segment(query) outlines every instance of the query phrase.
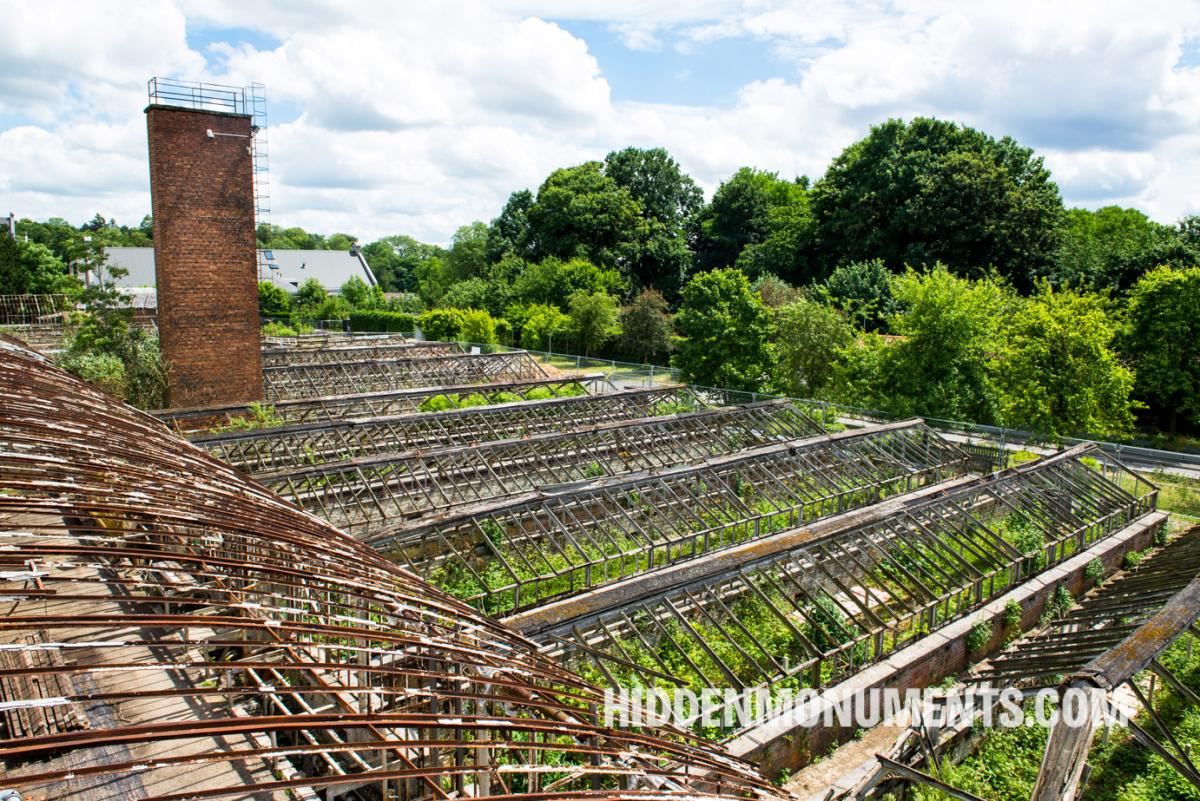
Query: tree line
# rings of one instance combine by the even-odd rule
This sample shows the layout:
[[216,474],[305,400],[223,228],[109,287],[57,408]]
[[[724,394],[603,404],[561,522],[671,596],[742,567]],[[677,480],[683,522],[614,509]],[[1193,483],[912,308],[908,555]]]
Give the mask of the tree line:
[[[448,309],[487,312],[498,340],[539,349],[570,350],[643,362],[673,361],[689,380],[704,384],[818,397],[887,411],[1019,426],[1055,435],[1127,436],[1136,428],[1194,431],[1200,423],[1200,334],[1197,316],[1200,216],[1165,226],[1130,208],[1067,209],[1043,159],[1018,143],[940,119],[887,120],[839,154],[817,181],[744,167],[722,182],[709,201],[664,148],[625,148],[598,160],[553,171],[536,190],[515,191],[492,221],[464,224],[445,248],[396,234],[367,244],[362,248],[389,299],[372,296],[358,306],[400,315]],[[260,247],[349,248],[353,236],[260,225]],[[354,305],[338,299],[290,299],[288,312],[347,314]],[[58,257],[50,223],[23,223],[19,226]],[[148,234],[148,220],[128,237]]]

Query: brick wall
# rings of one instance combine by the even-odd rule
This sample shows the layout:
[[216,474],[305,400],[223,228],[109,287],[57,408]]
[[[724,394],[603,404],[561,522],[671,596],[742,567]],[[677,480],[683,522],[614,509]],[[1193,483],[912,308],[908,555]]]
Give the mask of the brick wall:
[[170,366],[169,405],[179,407],[258,400],[263,398],[259,330],[250,117],[151,105],[147,113],[159,328],[163,354]]

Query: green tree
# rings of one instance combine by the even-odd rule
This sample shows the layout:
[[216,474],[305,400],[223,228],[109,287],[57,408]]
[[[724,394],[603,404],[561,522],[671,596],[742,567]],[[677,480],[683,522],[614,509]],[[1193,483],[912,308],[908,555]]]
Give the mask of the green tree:
[[891,274],[880,258],[867,261],[852,262],[838,267],[818,290],[820,295],[831,305],[843,311],[855,325],[868,331],[879,331],[884,329],[888,320],[896,308],[891,285]]
[[461,337],[462,331],[465,321],[463,311],[459,309],[445,308],[431,310],[420,315],[418,319],[418,325],[426,338],[439,341],[458,341]]
[[980,278],[991,265],[1020,289],[1031,288],[1033,276],[1044,274],[1053,262],[1063,216],[1061,197],[1041,159],[1008,137],[997,140],[975,129],[940,120],[916,117],[910,124],[896,119],[872,128],[867,137],[847,147],[832,163],[812,192],[812,205],[818,231],[819,251],[828,265],[881,257],[891,270],[942,262],[957,275]]
[[768,339],[770,328],[768,314],[759,297],[752,291],[747,276],[738,269],[717,269],[696,275],[684,287],[680,309],[675,321],[677,331],[682,338],[673,361],[687,381],[704,385],[751,391],[758,390],[768,371],[770,362]]
[[79,281],[68,274],[65,264],[44,244],[15,240],[3,232],[0,236],[0,294],[66,294],[77,297],[83,289]]
[[646,237],[640,248],[636,262],[631,267],[632,276],[640,286],[657,288],[672,296],[676,296],[686,277],[692,259],[687,237],[689,223],[703,205],[703,195],[695,181],[684,172],[664,148],[641,149],[631,147],[609,153],[605,159],[603,171],[637,202],[646,225]]
[[462,324],[460,334],[463,341],[481,344],[493,344],[498,341],[496,322],[488,312],[480,309],[464,309],[461,311],[462,317]]
[[995,366],[1000,394],[1001,421],[1006,425],[1032,430],[1048,436],[1090,435],[1109,438],[1125,436],[1132,430],[1133,373],[1121,364],[1111,347],[1116,332],[1108,313],[1108,301],[1101,295],[1054,289],[1043,283],[1035,296],[1023,301],[1007,325],[1007,343]]
[[648,229],[639,204],[626,190],[605,174],[601,162],[588,162],[579,166],[557,170],[550,175],[538,190],[537,197],[527,213],[530,235],[539,258],[554,257],[565,260],[581,258],[603,267],[617,268],[628,275],[639,258],[641,245],[647,237]]
[[370,286],[363,280],[357,276],[352,276],[339,287],[338,294],[348,302],[354,309],[370,309],[382,307],[385,303],[382,291],[376,286]]
[[696,217],[696,260],[698,268],[737,266],[753,277],[769,273],[795,283],[807,282],[815,276],[808,256],[814,240],[813,218],[809,206],[807,177],[789,181],[780,179],[777,174],[743,167],[717,189],[711,202]]
[[497,314],[508,305],[511,288],[479,277],[473,277],[453,284],[440,299],[446,307],[486,309],[489,313]]
[[666,300],[658,290],[646,289],[637,295],[620,313],[621,335],[621,349],[624,354],[643,363],[648,363],[666,356],[669,350],[672,330],[672,323]]
[[818,302],[801,298],[774,311],[774,359],[773,387],[780,393],[797,397],[812,398],[823,397],[825,390],[833,381],[840,352],[855,340],[855,332],[838,311]]
[[561,345],[569,333],[571,319],[554,306],[542,304],[532,304],[525,313],[525,318],[521,326],[521,346],[528,349],[552,351],[556,339]]
[[528,218],[528,213],[534,202],[533,193],[526,189],[512,193],[500,213],[488,226],[485,254],[486,261],[491,264],[498,263],[507,256],[525,260],[533,259],[535,249],[532,242]]
[[918,415],[986,423],[996,422],[996,395],[988,367],[1000,349],[1000,323],[1015,302],[1006,290],[990,279],[974,281],[952,275],[944,265],[938,265],[924,274],[912,270],[894,279],[894,292],[902,310],[892,321],[892,329],[902,338],[884,349],[881,365],[883,385],[875,400],[883,400],[884,409],[901,416]]
[[103,249],[104,243],[98,236],[76,253],[82,266],[94,276],[91,285],[83,291],[81,299],[86,310],[65,350],[59,357],[59,363],[65,369],[142,409],[162,408],[165,404],[169,367],[162,359],[156,331],[133,325],[133,310],[115,284],[126,272],[121,268],[107,265]]
[[477,221],[458,228],[453,237],[452,244],[446,259],[452,278],[457,281],[485,275],[487,266],[486,253],[488,234],[488,225]]
[[416,287],[416,274],[418,267],[433,259],[443,257],[446,251],[436,246],[422,243],[408,236],[394,235],[376,241],[364,246],[363,253],[382,287],[387,291],[414,291]]
[[1194,424],[1200,424],[1200,280],[1200,268],[1177,269],[1161,267],[1146,273],[1133,287],[1129,295],[1126,328],[1120,340],[1122,350],[1132,361],[1136,369],[1135,389],[1138,398],[1149,404],[1174,434],[1180,417]]
[[296,294],[296,300],[298,305],[304,307],[316,307],[326,300],[328,293],[320,282],[315,278],[307,278],[300,286]]
[[290,314],[290,306],[291,298],[285,290],[267,281],[258,283],[258,297],[259,315],[263,317],[269,317],[286,316]]
[[443,298],[454,282],[453,276],[445,259],[440,256],[434,256],[417,264],[413,273],[413,281],[417,294],[426,305],[432,307],[440,304]]
[[618,319],[619,309],[616,299],[604,292],[600,291],[590,293],[578,291],[571,296],[569,303],[570,332],[587,357],[617,336],[620,331]]
[[513,283],[513,296],[521,302],[555,305],[561,309],[566,307],[572,295],[580,291],[591,293],[598,292],[621,293],[629,284],[616,269],[602,268],[584,259],[571,259],[565,261],[551,257],[534,264],[526,264]]
[[1156,223],[1135,209],[1108,206],[1097,210],[1071,209],[1067,214],[1067,221],[1050,276],[1055,285],[1095,289],[1125,290],[1139,277],[1157,265],[1190,266],[1200,264],[1200,248],[1189,246],[1185,238],[1174,228]]

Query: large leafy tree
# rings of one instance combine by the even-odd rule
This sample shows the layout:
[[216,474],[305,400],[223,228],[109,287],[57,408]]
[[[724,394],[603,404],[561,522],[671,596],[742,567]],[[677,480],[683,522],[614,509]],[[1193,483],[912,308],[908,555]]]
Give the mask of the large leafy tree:
[[363,252],[382,287],[389,291],[415,291],[418,268],[429,261],[444,258],[446,252],[438,246],[422,243],[409,236],[393,235],[381,239],[364,246]]
[[704,385],[751,391],[759,389],[769,369],[770,359],[768,340],[770,325],[768,314],[759,296],[752,290],[747,276],[738,269],[718,269],[695,275],[683,289],[681,305],[675,321],[677,331],[682,339],[673,361],[687,381]]
[[1125,290],[1150,269],[1161,264],[1188,266],[1200,263],[1200,243],[1192,246],[1180,230],[1153,221],[1135,209],[1110,206],[1096,210],[1074,209],[1069,211],[1061,245],[1058,249],[1050,277],[1055,284],[1095,289]]
[[672,327],[667,301],[659,291],[647,288],[633,298],[620,312],[622,353],[643,363],[665,356],[669,350]]
[[1133,360],[1136,370],[1136,394],[1165,420],[1173,434],[1181,417],[1194,424],[1200,424],[1200,268],[1176,269],[1162,267],[1150,271],[1135,284],[1130,292],[1127,314],[1127,327],[1121,339],[1122,350]]
[[488,263],[498,263],[508,255],[520,259],[529,259],[533,257],[535,248],[529,227],[528,212],[534,202],[534,196],[529,190],[523,189],[512,193],[500,213],[488,226],[485,254]]
[[917,118],[909,123],[894,119],[871,129],[868,136],[844,149],[812,191],[812,206],[818,229],[820,252],[828,265],[880,257],[893,270],[942,262],[958,276],[980,277],[992,266],[1019,288],[1030,288],[1034,277],[1049,270],[1059,239],[1063,210],[1060,194],[1042,160],[1009,137],[998,140],[972,128],[937,119]]
[[639,205],[629,192],[604,173],[601,162],[588,162],[579,166],[555,170],[539,188],[535,201],[527,212],[531,240],[535,243],[535,251],[539,258],[556,257],[562,259],[582,258],[600,266],[618,268],[628,276],[638,261],[648,230]]
[[619,308],[616,299],[604,292],[587,292],[579,291],[572,295],[568,303],[571,333],[586,357],[600,348],[619,334]]
[[487,267],[486,253],[488,237],[488,225],[477,221],[458,228],[453,236],[452,244],[446,260],[451,273],[455,280],[463,280],[484,275]]
[[607,154],[604,164],[604,173],[626,190],[639,205],[641,216],[646,224],[646,238],[630,271],[641,286],[655,287],[673,296],[677,294],[690,266],[691,256],[687,239],[687,226],[703,204],[703,195],[695,181],[683,171],[664,148],[641,149],[631,147]]
[[695,231],[696,262],[699,268],[738,266],[753,277],[769,273],[794,282],[805,282],[813,277],[809,257],[814,235],[813,220],[809,206],[807,179],[783,180],[775,173],[742,167],[715,191],[712,202],[698,214]]
[[68,274],[66,266],[47,246],[39,243],[14,240],[5,233],[0,233],[0,294],[62,294],[77,295],[83,290],[79,281]]
[[774,310],[774,362],[773,385],[779,392],[792,396],[810,398],[822,397],[834,378],[840,352],[854,341],[854,330],[837,310],[816,301],[801,298]]
[[894,293],[903,312],[893,319],[892,330],[901,337],[885,347],[881,362],[881,391],[874,401],[899,416],[917,415],[987,423],[996,422],[996,394],[988,367],[1000,348],[1000,325],[1015,301],[1009,293],[989,279],[974,281],[954,276],[943,265],[937,265],[925,274],[912,270],[894,280]]
[[838,267],[818,289],[820,295],[830,304],[844,311],[855,324],[868,331],[879,331],[884,329],[895,307],[891,284],[891,274],[882,260],[874,259],[869,261],[852,262]]
[[599,267],[584,259],[572,259],[564,261],[556,258],[547,258],[535,264],[528,264],[516,277],[513,283],[513,295],[519,302],[552,305],[565,309],[574,292],[582,291],[590,294],[595,292],[618,293],[625,291],[627,283],[623,276],[615,269]]
[[1056,291],[1043,283],[1036,296],[1023,301],[1007,323],[1006,344],[996,364],[996,382],[999,389],[1001,420],[1005,425],[1032,430],[1047,436],[1089,435],[1110,438],[1127,435],[1133,429],[1132,405],[1133,373],[1121,364],[1111,347],[1116,333],[1104,296],[1072,290]]

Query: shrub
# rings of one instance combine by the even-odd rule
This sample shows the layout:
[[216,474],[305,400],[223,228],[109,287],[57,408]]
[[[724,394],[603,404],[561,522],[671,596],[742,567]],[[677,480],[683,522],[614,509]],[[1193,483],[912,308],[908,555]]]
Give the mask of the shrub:
[[462,310],[444,308],[431,310],[420,315],[417,320],[419,327],[427,339],[442,341],[459,341],[465,321]]
[[514,403],[520,403],[523,399],[515,393],[504,391],[493,394],[491,403],[495,404]]
[[1074,604],[1074,597],[1068,588],[1064,585],[1059,585],[1055,590],[1049,606],[1052,615],[1056,617],[1060,617],[1068,613]]
[[1123,568],[1128,569],[1135,567],[1141,562],[1145,555],[1145,553],[1141,551],[1128,551],[1124,556],[1122,562]]
[[379,309],[353,311],[349,316],[351,330],[362,332],[384,332],[405,333],[412,332],[416,326],[416,319],[413,315],[399,312]]
[[1011,630],[1020,626],[1023,614],[1023,610],[1019,602],[1014,599],[1009,599],[1006,603],[1004,608],[1002,620],[1004,628]]
[[468,342],[483,344],[494,344],[498,341],[495,321],[488,312],[478,309],[468,309],[462,311],[462,324],[460,334],[461,339]]
[[87,351],[66,355],[58,362],[61,367],[76,376],[119,398],[124,399],[126,375],[124,362],[114,354]]
[[287,316],[290,312],[291,298],[286,291],[270,282],[263,281],[258,283],[258,303],[260,316]]
[[988,643],[992,636],[992,624],[983,618],[978,618],[970,629],[966,638],[966,645],[968,652],[974,653],[982,650]]
[[450,396],[444,394],[440,394],[431,397],[421,403],[418,408],[421,412],[436,412],[459,408],[459,404]]
[[289,326],[275,321],[271,321],[263,325],[261,331],[261,336],[266,337],[297,336],[299,332],[294,328]]
[[1102,577],[1104,572],[1104,567],[1102,561],[1098,558],[1093,558],[1086,565],[1083,572],[1083,577],[1088,581],[1094,581]]
[[479,393],[472,393],[458,401],[459,408],[465,408],[483,406],[489,405],[490,403],[487,397]]
[[535,387],[526,393],[526,400],[541,400],[555,397],[549,388],[545,387]]

